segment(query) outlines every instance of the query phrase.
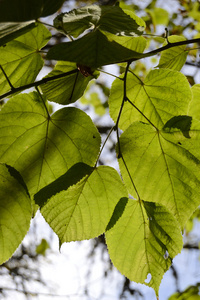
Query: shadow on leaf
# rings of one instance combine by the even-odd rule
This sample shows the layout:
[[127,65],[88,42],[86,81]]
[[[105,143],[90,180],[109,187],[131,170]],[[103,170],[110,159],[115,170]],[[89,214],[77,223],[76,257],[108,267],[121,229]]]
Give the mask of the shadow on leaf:
[[123,213],[125,208],[128,201],[128,198],[124,197],[122,198],[121,198],[115,207],[115,208],[112,215],[110,220],[106,228],[106,231],[110,230],[117,222],[119,220]]
[[189,132],[191,128],[192,122],[192,118],[193,117],[184,115],[182,116],[177,116],[173,117],[169,120],[166,123],[163,128],[164,131],[168,131],[170,132],[172,128],[176,128],[180,130],[185,138],[190,138]]
[[36,193],[34,197],[35,203],[39,205],[41,208],[46,202],[46,201],[56,194],[64,190],[66,190],[71,186],[75,184],[81,180],[81,179],[87,175],[88,175],[93,171],[93,167],[90,166],[86,164],[80,162],[72,166],[68,171],[53,182],[41,189],[40,191]]

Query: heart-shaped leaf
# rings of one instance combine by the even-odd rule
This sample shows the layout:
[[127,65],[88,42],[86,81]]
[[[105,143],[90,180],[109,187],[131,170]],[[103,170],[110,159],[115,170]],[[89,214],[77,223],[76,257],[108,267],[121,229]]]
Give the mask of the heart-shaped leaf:
[[89,117],[82,111],[76,108],[64,108],[58,111],[51,116],[47,112],[45,105],[40,96],[36,92],[29,94],[23,94],[13,97],[8,103],[4,105],[0,113],[0,160],[13,166],[21,173],[28,187],[31,194],[35,194],[39,190],[63,174],[76,163],[82,162],[92,166],[96,161],[100,146],[100,136],[96,128]]
[[179,226],[172,214],[162,205],[150,202],[146,202],[141,200],[129,200],[122,215],[113,227],[106,232],[106,241],[111,259],[113,263],[120,272],[131,280],[137,282],[145,284],[153,288],[158,296],[159,285],[164,274],[169,268],[172,262],[172,259],[181,251],[183,242]]

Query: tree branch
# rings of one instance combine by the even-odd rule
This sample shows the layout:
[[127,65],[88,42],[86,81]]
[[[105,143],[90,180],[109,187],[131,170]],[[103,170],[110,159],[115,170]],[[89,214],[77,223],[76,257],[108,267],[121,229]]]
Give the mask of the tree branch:
[[[146,53],[143,53],[139,54],[137,58],[133,58],[129,60],[130,63],[137,60],[144,58],[153,56],[165,50],[175,47],[179,46],[186,45],[194,43],[200,43],[200,38],[196,38],[198,39],[193,39],[182,41],[171,43],[168,42],[168,44],[164,46],[151,51]],[[125,60],[124,62],[126,62]]]
[[[57,79],[62,78],[69,75],[76,73],[80,70],[76,69],[65,73],[60,74],[50,77],[46,77],[39,81],[28,84],[17,88],[13,87],[11,91],[7,92],[4,94],[0,96],[0,100],[1,100],[15,93],[17,93],[30,88],[32,87],[36,87],[40,85],[44,84],[50,81]],[[120,63],[122,62],[126,62],[129,64],[133,62],[134,61],[140,60],[140,59],[153,56],[163,51],[177,46],[186,45],[194,43],[200,43],[200,38],[196,39],[193,39],[182,41],[171,43],[168,42],[168,44],[164,46],[151,51],[146,53],[138,53],[138,57],[136,59],[135,57],[127,61],[120,61]]]
[[43,78],[43,79],[26,85],[19,87],[15,88],[13,87],[11,91],[7,92],[4,94],[0,96],[0,100],[1,100],[15,93],[17,93],[30,88],[33,87],[37,87],[50,81],[51,81],[68,76],[76,73],[80,71],[78,69],[74,69],[74,70],[60,74],[54,76],[48,77]]

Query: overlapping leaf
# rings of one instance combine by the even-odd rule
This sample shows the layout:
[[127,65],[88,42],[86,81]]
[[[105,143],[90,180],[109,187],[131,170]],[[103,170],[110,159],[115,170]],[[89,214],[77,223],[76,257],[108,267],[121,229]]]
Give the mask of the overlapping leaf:
[[94,169],[92,173],[84,177],[81,181],[67,189],[68,185],[66,180],[66,190],[63,184],[60,187],[60,192],[56,191],[55,195],[51,197],[41,209],[41,213],[52,228],[57,234],[61,243],[72,241],[87,239],[93,238],[101,234],[105,231],[106,227],[109,222],[115,207],[121,198],[127,197],[127,192],[116,170],[110,167],[101,167]]
[[[162,128],[169,119],[175,115],[182,115],[187,114],[188,105],[192,96],[189,84],[185,76],[177,71],[166,69],[151,70],[143,82],[135,75],[133,73],[129,73],[127,77],[126,88],[128,98],[131,102],[126,101],[120,118],[119,127],[124,130],[134,121],[139,120],[147,123],[149,119],[157,128]],[[114,121],[116,122],[124,95],[123,88],[123,80],[116,79],[113,83],[109,100],[109,108],[110,114]]]
[[116,6],[104,6],[93,5],[87,6],[81,8],[75,9],[67,13],[64,13],[58,16],[54,21],[54,26],[58,29],[63,31],[67,34],[77,37],[87,29],[99,29],[103,31],[112,33],[116,35],[125,36],[137,36],[142,34],[145,28],[145,22],[133,13],[124,12],[120,7]]
[[16,23],[14,22],[10,23],[6,22],[8,23],[0,23],[0,46],[1,46],[14,39],[21,35],[25,34],[28,31],[34,28],[35,26],[35,22],[26,22]]
[[[180,71],[183,66],[185,63],[187,56],[188,52],[186,49],[186,45],[182,45],[180,46],[174,47],[166,50],[162,52],[158,66],[160,68],[167,68],[175,70]],[[177,42],[185,40],[185,38],[180,36],[173,35],[168,37],[168,41],[171,43]],[[163,44],[166,45],[166,44],[167,43]]]
[[[41,49],[47,42],[51,36],[50,32],[49,32],[44,25],[38,24],[37,27],[25,34],[10,42],[3,47],[0,48],[0,63],[11,83],[14,87],[18,87],[29,83],[34,82],[35,79],[43,65],[43,61],[39,53],[39,49]],[[2,71],[0,71],[0,89],[2,94],[10,90],[10,87]]]
[[65,173],[70,167],[79,162],[83,162],[89,165],[93,165],[98,155],[100,144],[100,137],[96,128],[89,117],[85,113],[78,109],[74,108],[65,108],[58,111],[50,117],[47,113],[43,102],[36,92],[29,94],[24,94],[13,97],[2,109],[0,113],[0,161],[7,163],[15,167],[22,175],[28,187],[31,194],[35,193],[43,187]]
[[[79,71],[75,73],[62,78],[57,79],[49,82],[41,86],[43,92],[46,96],[48,100],[62,104],[69,104],[74,102],[82,96],[90,80],[94,78],[91,76],[86,77],[81,74]],[[49,77],[54,76],[59,74],[63,74],[72,70],[77,70],[77,67],[75,63],[63,62],[59,62],[56,66],[53,71],[49,73],[46,77]]]
[[101,31],[97,30],[88,34],[77,40],[70,42],[58,44],[51,48],[47,54],[47,58],[51,59],[75,62],[95,69],[101,66],[106,65],[127,61],[134,58],[141,58],[143,54],[131,50],[111,40],[111,42]]
[[0,22],[21,22],[31,20],[35,20],[41,17],[44,17],[50,15],[54,13],[60,8],[64,1],[65,0],[1,0],[0,18]]
[[184,299],[191,300],[200,300],[199,290],[200,284],[198,283],[194,284],[196,285],[192,285],[188,287],[183,291],[179,292],[177,292],[170,297],[169,300],[186,300]]
[[0,163],[0,250],[0,264],[1,264],[8,260],[21,243],[29,228],[32,215],[31,202],[25,186],[21,177],[18,172],[11,167]]
[[146,39],[142,36],[138,37],[132,37],[122,36],[118,36],[113,34],[107,33],[105,33],[105,34],[109,41],[114,41],[126,48],[130,49],[131,50],[142,54],[145,49],[147,43]]
[[163,206],[159,204],[150,202],[131,200],[129,200],[126,206],[123,214],[116,224],[106,232],[106,241],[111,259],[113,263],[120,272],[133,281],[145,284],[153,288],[157,295],[160,283],[165,272],[167,271],[171,264],[173,257],[181,251],[182,245],[182,237],[178,223],[169,211]]
[[[119,159],[121,173],[129,191],[136,198],[138,193],[141,198],[151,202],[156,202],[164,205],[172,212],[179,222],[182,228],[187,220],[200,203],[199,197],[200,189],[200,160],[194,156],[193,149],[195,144],[199,142],[192,139],[190,135],[191,117],[186,116],[182,117],[173,120],[160,132],[150,125],[137,122],[133,123],[120,137],[120,148],[123,158]],[[183,145],[184,141],[186,145],[184,149]],[[187,126],[184,125],[188,122]]]

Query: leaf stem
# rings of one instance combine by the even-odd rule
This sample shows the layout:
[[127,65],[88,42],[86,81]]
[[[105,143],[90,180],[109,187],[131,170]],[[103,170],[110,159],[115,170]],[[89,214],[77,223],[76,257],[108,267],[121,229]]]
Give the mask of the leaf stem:
[[110,76],[114,77],[118,79],[122,80],[124,79],[120,77],[111,73],[105,71],[98,68],[97,67],[97,71],[99,71]]
[[98,162],[102,152],[111,134],[115,128],[115,126],[113,126],[110,130],[101,148],[98,156],[95,164],[94,168],[96,168]]
[[42,94],[40,92],[38,87],[36,85],[35,89],[36,87],[36,90],[38,93],[43,103],[48,116],[48,119],[50,119],[50,115],[44,100]]

